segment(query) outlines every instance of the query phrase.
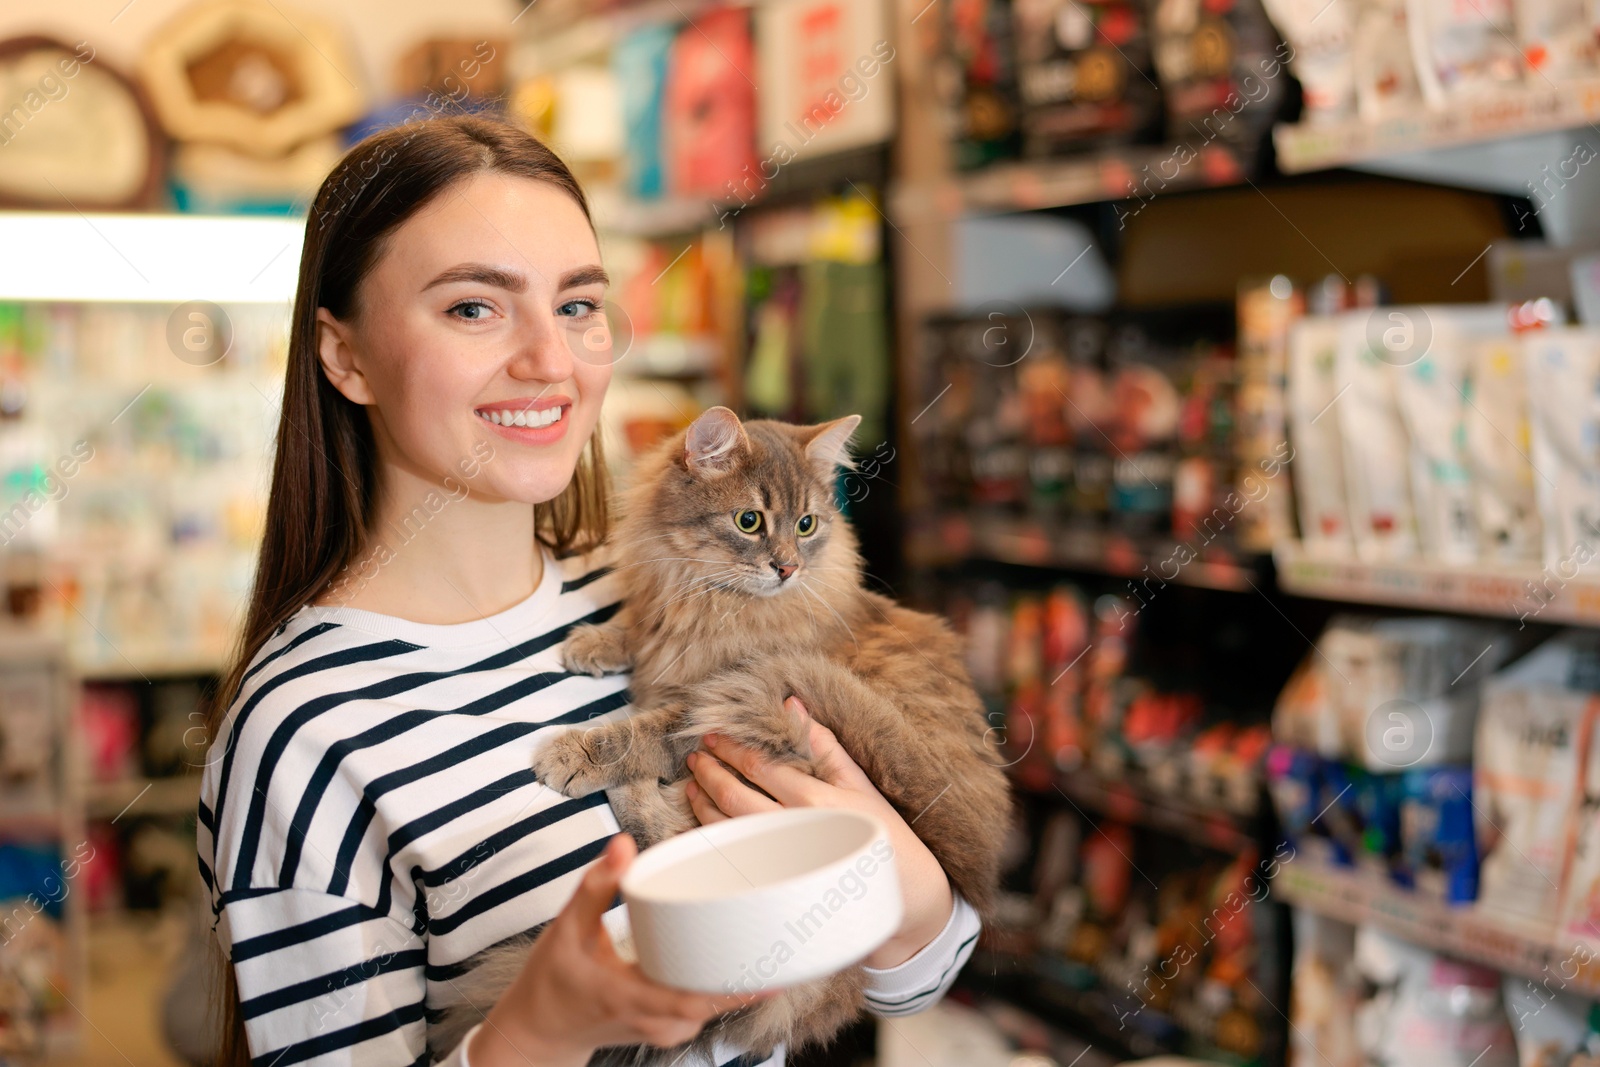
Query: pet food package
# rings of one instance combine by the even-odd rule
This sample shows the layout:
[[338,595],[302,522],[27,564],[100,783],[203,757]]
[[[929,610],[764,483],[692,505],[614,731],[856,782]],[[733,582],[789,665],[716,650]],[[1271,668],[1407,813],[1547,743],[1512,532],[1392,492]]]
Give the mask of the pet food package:
[[1288,410],[1292,444],[1299,473],[1295,485],[1302,545],[1309,555],[1320,558],[1347,558],[1353,553],[1338,415],[1333,409],[1340,400],[1342,385],[1338,372],[1339,318],[1332,316],[1310,316],[1293,324],[1288,343]]
[[1477,897],[1478,862],[1471,795],[1472,773],[1470,766],[1413,769],[1406,771],[1401,782],[1400,823],[1402,881],[1422,896],[1451,905],[1470,903]]
[[1569,577],[1572,569],[1595,570],[1600,564],[1600,456],[1600,333],[1575,328],[1532,331],[1523,336],[1523,364],[1526,370],[1531,431],[1531,460],[1543,523],[1543,559],[1547,568],[1561,568],[1563,577]]
[[1480,701],[1481,682],[1508,657],[1512,646],[1504,628],[1494,623],[1455,617],[1383,618],[1370,624],[1377,654],[1365,672],[1359,662],[1350,662],[1352,690],[1366,690],[1361,704],[1347,704],[1344,728],[1353,745],[1352,756],[1374,771],[1466,763],[1471,757]]
[[1144,5],[1126,0],[1013,0],[1017,66],[1017,89],[1021,107],[1023,152],[1030,156],[1048,156],[1099,145],[1128,142],[1158,131],[1161,119],[1161,101],[1152,70],[1150,37]]
[[1480,858],[1479,907],[1546,930],[1560,912],[1561,890],[1573,848],[1583,741],[1590,735],[1598,706],[1593,690],[1600,681],[1600,636],[1590,632],[1567,632],[1553,638],[1485,682],[1474,751],[1474,791]]
[[679,31],[671,49],[663,106],[664,136],[669,192],[681,196],[726,197],[728,183],[742,183],[762,166],[756,154],[757,112],[754,87],[755,57],[748,10],[730,7],[710,11]]
[[1409,435],[1410,469],[1419,544],[1428,560],[1462,565],[1476,560],[1479,554],[1479,536],[1466,442],[1469,409],[1466,392],[1471,348],[1479,339],[1507,332],[1506,307],[1490,305],[1481,307],[1435,307],[1417,310],[1416,332],[1429,334],[1425,341],[1419,336],[1412,339],[1418,351],[1401,354],[1395,370],[1396,399]]
[[1169,137],[1188,140],[1199,130],[1207,141],[1217,140],[1252,150],[1281,102],[1284,82],[1277,38],[1259,0],[1155,0],[1152,17],[1153,61],[1163,95]]
[[1587,715],[1578,741],[1580,770],[1574,818],[1574,837],[1571,862],[1563,892],[1560,938],[1564,941],[1585,945],[1593,956],[1600,956],[1600,711]]
[[[1518,975],[1506,974],[1503,979],[1503,997],[1516,1039],[1519,1067],[1577,1067],[1573,1057],[1583,1052],[1590,1031],[1589,1020],[1592,1005],[1583,998],[1562,990],[1563,976],[1552,968],[1549,975],[1538,981]],[[1565,973],[1571,973],[1569,963]]]
[[1518,0],[1514,5],[1516,33],[1531,84],[1542,84],[1546,79],[1557,81],[1592,75],[1597,67],[1597,40],[1585,0]]
[[1416,327],[1427,320],[1420,309],[1384,307],[1347,312],[1341,316],[1335,374],[1346,390],[1335,408],[1344,449],[1345,484],[1349,500],[1350,528],[1358,557],[1367,562],[1384,562],[1412,558],[1418,548],[1409,465],[1402,459],[1409,454],[1409,440],[1395,390],[1398,364],[1411,358],[1405,347],[1417,341]]
[[1542,526],[1535,491],[1535,474],[1529,458],[1531,453],[1527,387],[1520,340],[1514,334],[1479,338],[1470,344],[1467,393],[1476,409],[1465,421],[1466,448],[1482,557],[1487,560],[1512,563],[1537,561],[1541,554]]
[[1009,0],[961,0],[939,7],[944,11],[943,33],[944,45],[938,64],[937,82],[940,96],[950,116],[953,159],[958,168],[970,169],[1017,155],[1019,129],[1013,39],[1013,17]]
[[1446,107],[1454,100],[1484,96],[1516,87],[1522,81],[1522,59],[1516,43],[1513,0],[1407,0],[1408,27],[1419,86],[1429,107]]
[[1502,997],[1500,975],[1487,967],[1455,960],[1410,944],[1370,926],[1360,926],[1355,937],[1355,966],[1374,991],[1354,1015],[1357,1038],[1369,1064],[1441,1067],[1518,1067],[1515,1041]]
[[1241,550],[1265,552],[1294,534],[1290,463],[1294,455],[1287,433],[1287,347],[1290,325],[1305,314],[1306,294],[1282,274],[1268,278],[1241,281],[1237,297],[1239,386],[1236,438],[1238,492],[1253,503],[1238,514],[1236,539]]
[[1479,709],[1480,684],[1508,655],[1512,646],[1504,628],[1494,623],[1451,617],[1377,619],[1343,614],[1332,619],[1306,660],[1307,677],[1298,672],[1280,696],[1274,711],[1274,735],[1280,742],[1312,748],[1327,760],[1350,760],[1375,773],[1397,773],[1406,769],[1464,764],[1471,759]]
[[1409,37],[1406,0],[1358,0],[1353,55],[1358,115],[1364,122],[1375,122],[1415,112],[1423,103]]
[[1356,927],[1299,907],[1292,911],[1294,954],[1291,972],[1289,1062],[1297,1067],[1321,1064],[1330,1067],[1367,1067],[1351,1023],[1361,1003],[1361,980],[1354,967]]
[[664,190],[664,178],[661,137],[661,104],[674,34],[672,24],[663,22],[635,30],[619,40],[612,54],[612,65],[622,102],[627,154],[627,188],[630,195],[642,199],[661,197]]
[[1304,122],[1314,124],[1348,119],[1354,112],[1356,99],[1353,55],[1356,5],[1344,3],[1327,4],[1325,0],[1265,0],[1267,11],[1276,27],[1293,51],[1289,66],[1303,89]]

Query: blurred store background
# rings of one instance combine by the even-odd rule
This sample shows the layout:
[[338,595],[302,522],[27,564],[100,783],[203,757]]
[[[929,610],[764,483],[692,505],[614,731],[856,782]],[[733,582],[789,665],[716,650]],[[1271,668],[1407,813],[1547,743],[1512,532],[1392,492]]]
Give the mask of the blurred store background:
[[1600,1057],[1600,193],[1600,16],[1577,0],[340,0],[13,0],[0,8],[0,1064],[201,1064],[210,1056],[199,948],[210,918],[193,856],[203,700],[221,668],[248,584],[262,514],[306,204],[335,159],[364,132],[460,109],[510,113],[552,142],[587,184],[614,286],[609,315],[623,349],[605,421],[616,467],[711,404],[808,422],[859,412],[858,465],[838,486],[880,587],[954,620],[1021,799],[1002,910],[946,1001],[797,1062],[893,1067],[1096,1067],[1159,1055],[1264,1067],[1583,1067]]

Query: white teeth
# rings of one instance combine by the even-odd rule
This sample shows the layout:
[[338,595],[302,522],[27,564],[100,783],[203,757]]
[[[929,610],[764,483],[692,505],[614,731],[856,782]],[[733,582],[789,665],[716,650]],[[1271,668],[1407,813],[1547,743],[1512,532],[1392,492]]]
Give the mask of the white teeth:
[[560,420],[564,409],[560,406],[539,411],[520,410],[515,412],[498,410],[486,412],[479,412],[480,417],[496,425],[538,428],[550,425]]

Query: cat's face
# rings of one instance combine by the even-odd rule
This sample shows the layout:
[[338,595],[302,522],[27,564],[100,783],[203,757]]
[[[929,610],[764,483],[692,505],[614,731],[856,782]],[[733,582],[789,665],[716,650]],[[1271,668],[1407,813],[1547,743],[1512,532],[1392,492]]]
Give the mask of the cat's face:
[[801,588],[821,594],[838,580],[830,563],[852,551],[839,536],[843,520],[834,504],[835,468],[844,459],[848,438],[861,419],[856,415],[817,426],[796,426],[764,420],[743,423],[727,408],[713,408],[693,423],[655,496],[657,535],[696,585],[721,587],[754,596],[801,595]]

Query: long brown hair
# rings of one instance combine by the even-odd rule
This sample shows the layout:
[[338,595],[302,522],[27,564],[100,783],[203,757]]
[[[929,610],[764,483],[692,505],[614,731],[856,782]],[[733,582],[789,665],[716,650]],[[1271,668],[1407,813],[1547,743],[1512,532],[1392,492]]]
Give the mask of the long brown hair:
[[[320,306],[343,321],[357,312],[360,285],[383,253],[389,236],[419,209],[459,181],[481,172],[497,172],[546,182],[569,194],[589,218],[587,199],[570,170],[552,150],[523,129],[503,121],[476,116],[456,115],[423,119],[374,134],[353,147],[324,181],[309,211],[291,323],[285,385],[265,527],[244,625],[230,666],[207,711],[207,739],[217,745],[219,729],[252,661],[280,626],[351,564],[367,544],[381,487],[377,451],[366,411],[337,391],[324,374],[317,351],[317,311]],[[555,500],[535,506],[535,536],[559,555],[590,548],[604,538],[607,522],[605,466],[597,433],[589,441],[572,481]],[[233,969],[218,951],[222,1067],[250,1063]]]

